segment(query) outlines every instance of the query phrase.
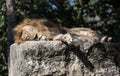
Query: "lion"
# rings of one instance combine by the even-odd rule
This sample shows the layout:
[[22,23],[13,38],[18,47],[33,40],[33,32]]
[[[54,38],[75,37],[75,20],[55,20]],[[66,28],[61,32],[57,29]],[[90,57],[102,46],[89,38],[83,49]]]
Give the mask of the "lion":
[[75,28],[62,28],[58,26],[54,23],[46,19],[25,19],[22,23],[18,25],[13,29],[14,31],[14,39],[15,43],[22,43],[26,41],[42,40],[46,40],[61,41],[66,41],[68,43],[72,43],[70,42],[76,41],[76,42],[80,40],[90,42],[94,43],[93,42],[97,39],[97,35],[96,32],[88,28],[79,28],[81,27]]

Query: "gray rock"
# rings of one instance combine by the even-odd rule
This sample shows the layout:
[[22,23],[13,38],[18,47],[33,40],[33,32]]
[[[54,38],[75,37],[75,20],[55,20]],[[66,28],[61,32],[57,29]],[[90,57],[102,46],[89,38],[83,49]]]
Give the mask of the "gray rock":
[[[88,52],[85,52],[83,48],[82,50],[80,49],[85,47],[81,45],[86,43],[85,42],[81,42],[80,45],[75,43],[70,45],[68,45],[60,41],[29,41],[22,44],[16,44],[11,45],[10,50],[10,57],[9,72],[9,76],[120,76],[119,66],[117,66],[115,60],[114,62],[114,58],[109,57],[108,52],[100,48],[103,48],[102,45],[97,44],[92,46],[88,49]],[[118,56],[116,60],[118,61]],[[118,63],[120,63],[119,61]]]

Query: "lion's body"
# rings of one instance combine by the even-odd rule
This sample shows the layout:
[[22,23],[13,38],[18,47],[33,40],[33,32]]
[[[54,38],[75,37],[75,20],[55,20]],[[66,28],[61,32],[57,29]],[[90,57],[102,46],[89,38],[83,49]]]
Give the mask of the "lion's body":
[[85,40],[90,41],[94,41],[95,38],[97,34],[95,33],[96,32],[88,28],[80,28],[62,29],[60,28],[55,24],[47,20],[43,19],[25,19],[22,23],[14,28],[15,33],[14,38],[15,42],[17,43],[21,43],[27,41],[36,40],[36,36],[37,38],[41,38],[37,40],[63,40],[69,42],[70,42],[76,39],[79,39],[83,41]]

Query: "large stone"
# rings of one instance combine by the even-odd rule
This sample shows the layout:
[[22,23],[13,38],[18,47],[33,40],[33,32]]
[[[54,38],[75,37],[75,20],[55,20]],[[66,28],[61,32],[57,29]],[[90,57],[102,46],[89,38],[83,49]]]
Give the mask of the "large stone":
[[[9,72],[9,76],[120,76],[119,67],[114,60],[114,58],[109,57],[108,52],[104,49],[100,49],[103,48],[102,44],[95,44],[95,45],[90,47],[87,51],[80,48],[85,48],[81,45],[84,44],[86,44],[81,42],[80,45],[75,45],[76,43],[68,45],[67,44],[60,41],[29,41],[22,44],[16,44],[11,45],[10,52],[10,59]],[[116,60],[118,60],[117,58]]]

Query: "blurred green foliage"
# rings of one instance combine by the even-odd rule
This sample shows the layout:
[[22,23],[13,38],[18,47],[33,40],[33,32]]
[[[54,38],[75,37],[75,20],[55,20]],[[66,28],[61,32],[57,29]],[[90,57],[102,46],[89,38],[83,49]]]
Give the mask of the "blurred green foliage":
[[1,8],[0,15],[0,76],[7,76],[8,73],[7,70],[8,72],[7,68],[8,70],[7,65],[7,56],[8,54],[6,50],[7,48],[7,27],[5,22],[6,20],[5,21],[6,13],[5,0],[1,0],[0,3],[0,10]]
[[[69,3],[69,0],[15,0],[16,8],[16,12],[15,10],[16,16],[16,22],[19,23],[25,18],[46,18],[52,21],[57,23],[60,26],[69,27],[85,27],[90,28],[97,31],[100,34],[104,36],[106,36],[106,35],[113,38],[112,41],[113,42],[120,42],[120,11],[119,0],[74,0],[73,3]],[[8,52],[6,51],[7,39],[7,34],[8,30],[6,24],[6,9],[5,0],[0,0],[0,10],[1,8],[0,15],[0,61],[1,59],[0,66],[0,76],[7,76],[7,62]]]

